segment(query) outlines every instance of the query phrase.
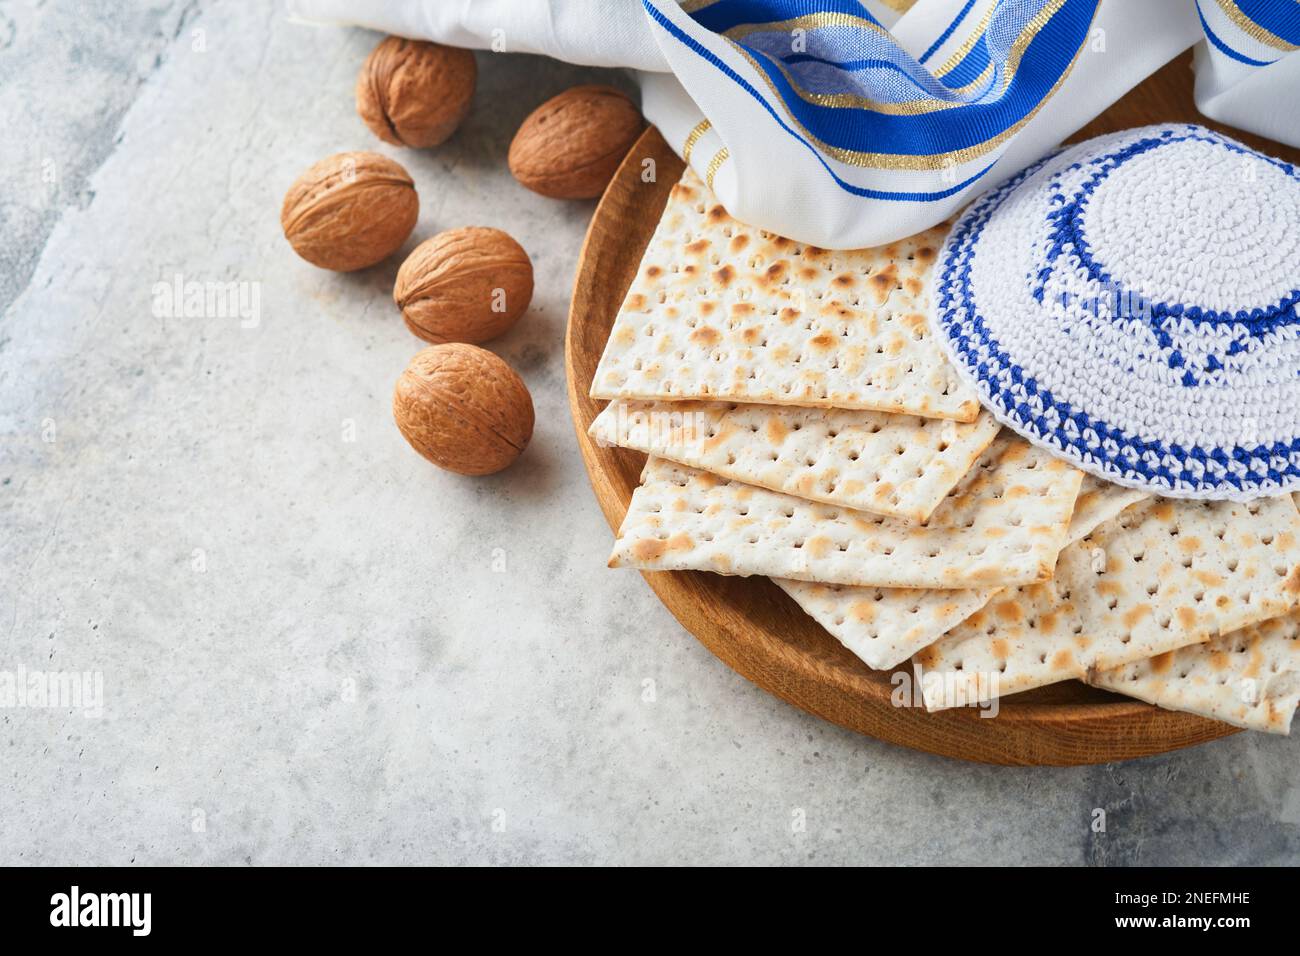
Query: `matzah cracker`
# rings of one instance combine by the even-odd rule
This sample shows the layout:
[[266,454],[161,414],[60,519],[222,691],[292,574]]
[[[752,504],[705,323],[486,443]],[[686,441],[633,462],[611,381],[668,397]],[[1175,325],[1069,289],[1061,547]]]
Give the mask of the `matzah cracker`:
[[924,525],[817,503],[727,479],[651,456],[616,540],[609,566],[659,570],[704,570],[737,575],[758,575],[862,586],[926,588],[964,588],[996,586],[1048,579],[1065,538],[1082,473],[1019,439],[999,437]]
[[1117,516],[1131,505],[1151,497],[1147,492],[1117,485],[1089,474],[1085,473],[1076,503],[1066,543],[1073,543],[1084,538],[1103,523]]
[[[928,710],[1009,694],[1141,660],[1287,613],[1300,591],[1300,515],[1289,496],[1244,503],[1152,499],[1133,506],[1060,554],[1053,581],[1007,591],[914,658]],[[942,680],[927,680],[921,672],[941,672]]]
[[999,424],[986,412],[970,424],[869,411],[815,409],[785,406],[684,402],[613,402],[594,420],[588,434],[598,441],[636,449],[742,482],[812,500],[924,522],[997,435]]
[[1300,613],[1294,613],[1148,659],[1091,675],[1087,681],[1095,686],[1131,696],[1167,709],[1191,712],[1242,727],[1288,735],[1291,721],[1300,699]]
[[879,670],[891,669],[906,660],[978,611],[998,592],[998,588],[962,590],[853,587],[821,584],[777,578],[775,582],[814,620],[871,668]]
[[[852,587],[775,579],[775,583],[788,593],[805,612],[873,669],[891,669],[931,644],[986,605],[1001,589],[959,590],[932,590]],[[1146,494],[1117,486],[1085,474],[1078,499],[1067,535],[1067,544],[1078,540]]]
[[928,328],[929,274],[947,229],[941,226],[886,246],[858,251],[826,251],[767,233],[733,220],[689,167],[673,191],[613,326],[590,391],[594,399],[714,400],[886,411],[972,422],[980,411],[976,391],[959,380]]

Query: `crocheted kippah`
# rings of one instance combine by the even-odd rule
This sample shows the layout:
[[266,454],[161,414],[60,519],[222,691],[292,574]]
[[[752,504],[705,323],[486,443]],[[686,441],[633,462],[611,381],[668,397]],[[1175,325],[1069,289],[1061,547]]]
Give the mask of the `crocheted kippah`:
[[1300,489],[1300,171],[1198,125],[1162,125],[1097,138],[1062,150],[980,197],[957,219],[935,266],[933,296],[936,332],[961,376],[977,388],[982,400],[1005,425],[1101,478],[1168,496],[1242,500]]

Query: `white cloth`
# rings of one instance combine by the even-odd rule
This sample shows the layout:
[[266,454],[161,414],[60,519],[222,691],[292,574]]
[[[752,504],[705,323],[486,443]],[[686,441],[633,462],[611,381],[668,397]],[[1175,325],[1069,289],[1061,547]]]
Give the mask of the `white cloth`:
[[[921,0],[900,16],[883,0],[695,0],[681,8],[670,0],[291,0],[290,13],[307,20],[340,22],[472,48],[538,53],[580,64],[629,67],[639,72],[644,112],[738,218],[797,240],[835,249],[878,245],[927,228],[957,211],[966,201],[1033,162],[1182,50],[1206,39],[1202,24],[1217,26],[1216,44],[1198,52],[1197,101],[1212,118],[1300,146],[1300,113],[1282,106],[1300,99],[1300,58],[1279,48],[1286,42],[1265,32],[1277,63],[1232,52],[1260,35],[1236,8],[1249,0],[1205,0],[1211,21],[1192,0]],[[1045,36],[1059,25],[1060,40]],[[870,100],[864,109],[843,106]],[[1289,5],[1295,0],[1254,0]],[[971,77],[954,80],[968,66]]]
[[414,39],[425,39],[460,47],[504,52],[538,54],[581,65],[665,72],[669,69],[638,0],[286,0],[290,16],[301,20],[355,25]]
[[[1300,92],[1300,5],[1292,0],[1197,0],[1194,4],[1205,39],[1198,44],[1195,61],[1197,106],[1208,118],[1294,146],[1300,146],[1300,111],[1295,104]],[[1254,22],[1250,15],[1258,16],[1263,23]]]

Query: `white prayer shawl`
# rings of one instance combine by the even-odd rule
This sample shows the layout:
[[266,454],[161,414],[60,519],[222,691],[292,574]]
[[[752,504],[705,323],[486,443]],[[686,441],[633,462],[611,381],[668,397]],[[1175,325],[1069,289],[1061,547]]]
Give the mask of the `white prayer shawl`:
[[1210,118],[1293,145],[1300,145],[1300,2],[1278,0],[916,0],[682,0],[522,0],[289,0],[290,13],[304,19],[357,24],[400,35],[474,48],[537,53],[580,64],[638,70],[645,113],[737,218],[794,239],[833,249],[879,245],[928,228],[1039,158],[1180,52],[1195,44],[1197,105]]

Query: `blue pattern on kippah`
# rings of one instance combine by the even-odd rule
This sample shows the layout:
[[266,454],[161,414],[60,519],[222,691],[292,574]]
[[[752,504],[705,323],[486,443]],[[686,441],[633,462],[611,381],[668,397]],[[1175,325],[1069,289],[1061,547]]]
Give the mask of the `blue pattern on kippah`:
[[[1128,161],[1162,146],[1189,141],[1207,142],[1243,156],[1257,157],[1268,162],[1294,178],[1300,179],[1294,167],[1282,161],[1264,156],[1212,133],[1197,131],[1177,135],[1170,129],[1157,136],[1144,137],[1089,162],[1095,169],[1070,201],[1063,193],[1054,193],[1051,199],[1065,204],[1047,213],[1052,243],[1047,255],[1048,265],[1039,272],[1034,290],[1035,299],[1042,302],[1046,282],[1057,259],[1068,250],[1077,256],[1090,279],[1115,289],[1117,302],[1131,304],[1135,297],[1094,256],[1083,230],[1082,215],[1095,189],[1115,170]],[[1176,303],[1142,301],[1139,310],[1124,309],[1116,318],[1141,321],[1149,326],[1163,349],[1173,344],[1163,327],[1169,319],[1185,318],[1195,323],[1230,324],[1240,328],[1251,337],[1260,338],[1276,330],[1279,325],[1294,325],[1300,322],[1297,306],[1300,301],[1300,287],[1266,309],[1257,308],[1229,313]],[[1175,348],[1168,355],[1169,368],[1183,368],[1184,356]],[[1207,356],[1206,372],[1223,368],[1222,359],[1212,354]],[[1198,383],[1195,373],[1189,369],[1182,377],[1184,387],[1195,387]],[[1059,182],[1059,172],[1052,181]]]
[[[981,235],[995,212],[1020,185],[1060,154],[1047,157],[985,195],[964,214],[948,238],[936,268],[934,308],[941,337],[957,365],[973,382],[998,418],[1031,440],[1044,444],[1115,481],[1167,493],[1206,497],[1250,497],[1300,486],[1300,437],[1264,445],[1213,447],[1143,439],[1056,398],[1020,366],[991,333],[973,298],[972,268]],[[1119,149],[1064,168],[1049,179],[1051,208],[1046,212],[1050,241],[1046,267],[1029,277],[1034,298],[1042,303],[1054,263],[1065,254],[1077,257],[1089,279],[1105,285],[1117,285],[1111,271],[1097,260],[1083,232],[1082,215],[1088,199],[1108,174],[1132,158],[1168,144],[1190,140],[1210,143],[1255,159],[1266,161],[1300,182],[1295,167],[1264,156],[1200,127],[1190,126],[1127,142]],[[1167,330],[1170,322],[1228,324],[1240,329],[1227,348],[1226,358],[1247,351],[1249,338],[1263,346],[1266,335],[1300,325],[1300,290],[1295,290],[1268,308],[1222,312],[1183,303],[1147,303],[1142,310],[1121,312],[1117,320],[1141,319],[1153,333],[1170,368],[1184,368],[1188,361]],[[1202,369],[1187,368],[1182,377],[1183,387],[1198,388],[1200,374],[1223,370],[1225,357],[1209,354]],[[1062,172],[1081,172],[1086,166],[1096,168],[1071,198],[1060,191]],[[1245,477],[1226,469],[1220,475],[1202,467],[1211,462],[1224,469],[1234,462],[1248,470]]]
[[[1048,254],[1048,263],[1053,263],[1068,247],[1078,255],[1090,278],[1103,284],[1114,285],[1118,281],[1095,258],[1083,231],[1082,214],[1089,198],[1110,173],[1129,160],[1159,147],[1186,141],[1207,142],[1241,155],[1264,160],[1300,182],[1300,176],[1293,165],[1257,153],[1220,136],[1198,132],[1178,136],[1166,130],[1161,136],[1143,138],[1094,160],[1089,164],[1097,167],[1071,202],[1046,214],[1048,221],[1054,223],[1052,247]],[[1256,308],[1247,314],[1244,310],[1233,313],[1222,312],[1176,303],[1147,303],[1153,318],[1184,317],[1199,323],[1233,324],[1244,326],[1252,336],[1259,337],[1275,329],[1277,325],[1300,322],[1295,308],[1300,301],[1300,287],[1267,309]],[[1039,290],[1051,269],[1046,267],[1039,275]],[[1058,193],[1053,198],[1064,202],[1066,197]],[[1125,315],[1136,319],[1140,315]]]

